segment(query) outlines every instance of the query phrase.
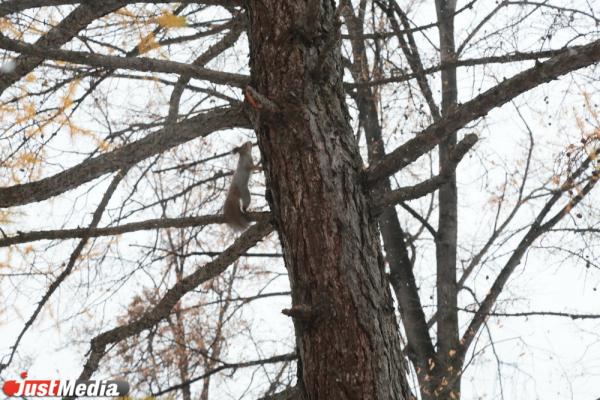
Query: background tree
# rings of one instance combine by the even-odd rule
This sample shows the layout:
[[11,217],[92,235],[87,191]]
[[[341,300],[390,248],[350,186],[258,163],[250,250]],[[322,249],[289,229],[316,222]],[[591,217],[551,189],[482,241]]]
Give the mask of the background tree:
[[[535,272],[532,284],[525,280],[529,255],[571,268],[581,267],[594,287],[597,283],[598,195],[593,190],[600,174],[597,63],[600,59],[598,9],[582,0],[567,7],[552,2],[502,1],[6,1],[0,4],[0,48],[6,50],[0,76],[2,130],[0,206],[2,220],[4,314],[16,312],[23,318],[5,321],[8,338],[1,361],[0,375],[32,365],[26,355],[33,329],[53,337],[62,346],[82,343],[70,337],[57,339],[44,329],[50,320],[55,328],[76,332],[85,345],[76,351],[86,380],[100,369],[113,376],[126,376],[140,395],[221,398],[227,392],[239,398],[382,399],[460,399],[471,364],[485,366],[488,345],[496,359],[499,394],[503,396],[503,359],[488,319],[537,315],[593,320],[599,316],[585,311],[522,311],[524,296],[510,291],[516,270],[530,289],[553,274]],[[252,218],[257,222],[239,236],[224,227],[219,213],[234,160],[228,151],[255,131],[264,175],[254,176]],[[465,390],[479,396],[477,385]]]

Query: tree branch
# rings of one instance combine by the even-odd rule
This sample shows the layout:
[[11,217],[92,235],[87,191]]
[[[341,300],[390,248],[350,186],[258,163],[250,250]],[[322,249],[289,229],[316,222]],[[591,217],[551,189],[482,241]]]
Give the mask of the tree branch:
[[217,71],[204,68],[192,64],[142,57],[124,57],[95,54],[87,52],[58,49],[39,45],[34,45],[11,39],[0,33],[0,48],[44,59],[50,59],[109,69],[123,69],[147,72],[155,72],[183,74],[214,83],[244,88],[249,80],[248,76],[239,74]]
[[551,81],[565,74],[581,68],[586,67],[600,61],[600,39],[586,45],[573,47],[563,53],[535,66],[508,79],[483,93],[472,100],[460,106],[439,121],[431,125],[417,136],[399,147],[378,163],[368,169],[368,179],[371,184],[393,174],[400,169],[411,163],[427,152],[431,150],[445,138],[449,132],[454,132],[471,122],[486,115],[491,110],[504,104],[519,95],[540,85]]
[[143,314],[140,318],[127,324],[119,326],[104,332],[93,338],[90,343],[90,350],[88,358],[78,379],[87,381],[97,369],[108,345],[113,344],[132,336],[136,335],[158,323],[169,315],[173,307],[184,295],[193,290],[199,285],[211,279],[225,271],[230,264],[272,231],[272,226],[266,222],[261,222],[250,227],[225,251],[219,257],[199,268],[193,273],[175,284],[152,309]]
[[[569,48],[556,49],[528,52],[515,52],[498,56],[491,56],[451,61],[445,61],[437,65],[423,69],[423,73],[427,75],[451,68],[460,67],[466,67],[482,65],[510,63],[524,61],[537,61],[540,59],[550,58],[563,53],[569,50]],[[408,73],[379,79],[373,79],[361,82],[346,83],[345,87],[351,89],[362,87],[377,86],[392,83],[404,82],[418,77],[416,73]]]
[[212,110],[177,124],[169,128],[159,130],[135,142],[126,145],[118,149],[87,160],[58,174],[33,182],[8,187],[0,188],[0,208],[26,204],[44,200],[75,188],[98,177],[121,168],[126,165],[134,164],[144,159],[196,138],[206,136],[214,131],[238,127],[251,128],[242,105],[237,105],[232,107]]
[[441,116],[440,110],[433,97],[432,91],[427,79],[419,52],[412,32],[406,32],[407,40],[404,39],[399,23],[396,18],[397,13],[401,20],[405,30],[409,28],[409,24],[407,16],[395,0],[389,0],[385,3],[378,1],[374,1],[387,15],[398,40],[401,48],[412,70],[418,85],[429,107],[433,120],[438,120]]
[[600,176],[600,171],[595,168],[589,181],[573,199],[572,199],[544,224],[544,220],[552,208],[561,197],[565,190],[569,189],[579,176],[581,176],[596,157],[599,151],[594,151],[582,164],[567,180],[560,190],[555,193],[545,205],[539,213],[532,225],[500,272],[470,323],[461,340],[461,347],[459,351],[460,360],[463,360],[468,349],[474,337],[485,321],[497,299],[509,278],[515,269],[520,263],[521,259],[532,243],[542,234],[548,231],[577,205],[593,188],[598,181]]
[[[6,0],[0,4],[0,17],[26,10],[32,8],[57,6],[78,4],[84,2],[81,0]],[[131,4],[141,3],[150,4],[164,4],[168,3],[189,4],[196,4],[213,5],[227,7],[239,6],[239,2],[234,0],[119,0],[120,8]]]
[[193,383],[206,378],[219,372],[228,369],[232,369],[236,370],[239,368],[245,368],[249,367],[295,360],[299,357],[295,353],[282,354],[284,355],[275,356],[264,359],[260,359],[251,361],[235,363],[223,363],[218,367],[212,369],[198,376],[181,383],[152,394],[152,396],[160,396],[173,391],[181,389]]
[[284,389],[284,390],[273,395],[267,396],[258,400],[305,400],[306,396],[303,389],[297,385],[292,387]]
[[[194,227],[220,223],[225,223],[223,216],[219,214],[207,215],[190,217],[174,218],[161,218],[125,224],[117,226],[97,228],[96,227],[52,230],[25,232],[20,232],[14,236],[10,236],[0,239],[0,247],[5,247],[17,244],[25,243],[42,240],[59,240],[89,237],[97,237],[117,235],[126,233],[157,229]],[[270,218],[270,213],[266,212],[254,212],[248,214],[250,220],[259,222],[266,221]]]
[[[14,344],[11,348],[11,352],[7,362],[4,364],[0,364],[0,373],[10,365],[21,341],[27,331],[32,325],[43,308],[50,298],[60,285],[71,273],[75,265],[90,237],[84,234],[76,247],[71,254],[67,265],[57,278],[50,285],[48,289],[37,304],[33,313],[26,322],[23,328],[17,337]],[[122,170],[118,172],[109,185],[94,213],[90,224],[88,230],[95,228],[98,224],[103,214],[110,199],[116,190],[118,185],[124,177],[126,172]]]
[[[557,317],[564,317],[569,318],[573,320],[586,319],[600,319],[600,314],[583,314],[563,312],[547,311],[528,311],[524,312],[516,312],[512,313],[498,312],[491,312],[486,315],[496,317],[523,317],[540,316],[544,317],[548,316]],[[471,310],[463,308],[460,308],[461,311],[469,313],[476,313],[476,311]]]
[[[57,25],[51,29],[43,36],[36,41],[35,45],[28,45],[31,46],[48,49],[58,49],[64,44],[68,42],[83,29],[93,21],[121,7],[122,3],[118,1],[111,0],[111,1],[85,3],[79,6],[68,15]],[[11,85],[29,73],[47,58],[44,53],[26,55],[22,54],[16,58],[14,70],[11,72],[0,74],[0,94]],[[30,3],[27,1],[12,2],[0,4],[0,16],[5,8],[13,6],[18,9],[14,3]],[[0,38],[5,37],[0,32]]]
[[389,192],[385,192],[378,198],[374,200],[374,206],[375,210],[387,206],[422,197],[433,192],[446,183],[450,176],[464,156],[474,145],[479,138],[474,134],[468,134],[456,146],[451,157],[452,164],[446,169],[441,171],[441,173],[435,176],[415,185],[403,187]]
[[[405,240],[406,235],[401,226],[395,207],[384,207],[376,212],[385,251],[385,256],[390,268],[390,281],[396,294],[399,308],[406,334],[408,351],[406,353],[416,368],[426,369],[428,360],[432,360],[435,354],[435,350],[427,327],[426,322]],[[357,87],[355,98],[359,112],[360,124],[365,132],[368,151],[368,158],[370,163],[375,163],[382,159],[385,155],[384,143],[377,104],[375,90],[368,86],[361,85]],[[345,5],[343,12],[348,32],[355,37],[351,40],[353,56],[353,61],[350,70],[356,82],[360,84],[369,80],[370,74],[368,64],[368,57],[364,41],[360,39],[364,31],[364,19],[356,16],[350,0],[340,4]],[[378,195],[391,191],[391,186],[388,179],[382,179],[370,192]],[[360,16],[365,8],[357,10]],[[366,2],[361,2],[363,8]]]
[[[193,65],[203,67],[209,62],[230,47],[236,42],[243,31],[243,17],[238,16],[232,21],[232,25],[230,31],[216,43],[211,46],[204,52],[194,60]],[[169,102],[169,110],[165,125],[170,125],[176,122],[178,117],[180,105],[181,97],[188,84],[191,79],[191,75],[185,74],[179,77],[177,82],[174,87]]]

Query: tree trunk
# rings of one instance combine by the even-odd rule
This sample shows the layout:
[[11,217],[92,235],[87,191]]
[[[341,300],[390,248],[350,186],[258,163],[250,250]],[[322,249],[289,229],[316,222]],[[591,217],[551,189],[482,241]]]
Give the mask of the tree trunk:
[[[426,380],[430,370],[430,366],[435,363],[435,352],[421,303],[416,282],[405,239],[405,234],[401,225],[394,205],[383,209],[378,218],[379,227],[385,251],[385,256],[390,272],[390,281],[395,292],[403,324],[407,342],[405,352],[411,361],[418,374],[422,388],[427,388],[431,393],[435,389],[429,386],[434,382]],[[376,103],[376,98],[371,87],[367,84],[358,86],[355,94],[360,121],[366,137],[369,164],[373,165],[382,160],[385,155],[384,141]],[[351,41],[354,61],[351,71],[356,82],[367,83],[370,79],[367,63],[367,53],[364,40],[363,22],[356,17],[351,3],[347,1],[344,15],[349,33],[357,38]],[[386,178],[382,180],[372,189],[373,193],[382,194],[391,190],[390,180]]]
[[[439,188],[439,209],[438,238],[436,242],[437,280],[437,350],[438,354],[434,380],[437,387],[433,393],[422,393],[424,399],[458,399],[460,395],[460,379],[461,363],[458,356],[460,348],[457,304],[458,292],[456,271],[457,263],[457,191],[455,170],[452,166],[451,154],[457,142],[457,134],[454,130],[439,144],[439,170],[451,170],[447,183]],[[439,27],[440,49],[440,59],[442,63],[450,63],[456,59],[454,36],[454,15],[456,7],[456,0],[436,0],[436,8]],[[457,104],[457,79],[456,66],[441,71],[442,97],[442,115],[446,115],[454,110]]]
[[246,0],[249,19],[251,85],[261,96],[248,102],[257,108],[256,130],[262,154],[267,183],[267,195],[279,234],[292,290],[292,308],[286,312],[294,320],[299,358],[299,380],[307,399],[408,399],[408,387],[402,364],[397,325],[374,222],[369,210],[361,173],[362,167],[357,145],[349,124],[342,83],[342,71],[339,47],[339,25],[333,1]]

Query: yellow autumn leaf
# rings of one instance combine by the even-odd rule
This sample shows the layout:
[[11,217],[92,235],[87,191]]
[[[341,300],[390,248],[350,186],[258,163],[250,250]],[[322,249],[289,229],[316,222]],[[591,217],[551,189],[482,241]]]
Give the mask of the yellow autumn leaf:
[[111,148],[111,144],[107,141],[103,140],[99,140],[98,143],[98,147],[101,151],[105,152],[110,150]]
[[25,166],[33,164],[37,164],[41,162],[37,155],[31,152],[25,152],[18,157],[17,166]]
[[65,121],[65,125],[68,129],[71,137],[79,136],[84,137],[90,137],[95,138],[96,136],[93,131],[81,127],[77,125],[70,120]]
[[156,22],[161,26],[165,28],[174,28],[183,27],[187,26],[187,21],[184,16],[180,16],[174,15],[170,12],[167,11],[157,18],[156,17]]
[[0,31],[6,34],[9,32],[17,38],[19,39],[22,37],[23,33],[16,27],[12,21],[5,17],[1,17],[3,18],[0,18]]
[[63,110],[67,109],[72,105],[74,101],[73,99],[75,95],[75,93],[80,81],[79,79],[74,79],[69,85],[66,91],[66,93],[63,99],[63,103],[62,106]]
[[145,37],[141,39],[139,44],[138,46],[140,54],[143,54],[155,48],[157,48],[161,46],[159,44],[156,40],[154,34],[150,33]]
[[31,103],[28,103],[24,106],[22,114],[19,115],[15,120],[15,124],[20,124],[28,121],[35,117],[36,113],[35,103],[29,102]]
[[36,115],[36,111],[35,104],[31,103],[30,103],[26,105],[25,110],[25,115],[27,119],[31,119],[32,118]]

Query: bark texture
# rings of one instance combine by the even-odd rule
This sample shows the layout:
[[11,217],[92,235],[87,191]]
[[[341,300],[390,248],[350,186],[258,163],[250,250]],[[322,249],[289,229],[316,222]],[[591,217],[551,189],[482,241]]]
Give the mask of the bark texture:
[[292,308],[285,313],[294,319],[299,357],[299,380],[307,399],[407,399],[408,390],[402,365],[397,326],[374,221],[369,211],[358,149],[349,124],[342,83],[342,70],[339,49],[339,22],[333,1],[247,0],[246,5],[248,13],[252,89],[261,95],[248,101],[257,109],[256,129],[266,174],[269,200],[281,241],[292,290]]

